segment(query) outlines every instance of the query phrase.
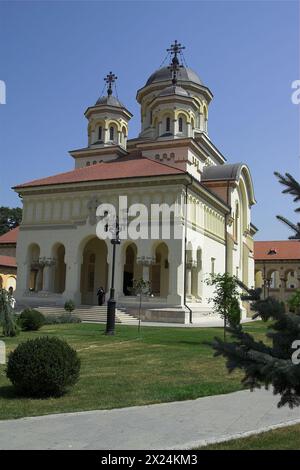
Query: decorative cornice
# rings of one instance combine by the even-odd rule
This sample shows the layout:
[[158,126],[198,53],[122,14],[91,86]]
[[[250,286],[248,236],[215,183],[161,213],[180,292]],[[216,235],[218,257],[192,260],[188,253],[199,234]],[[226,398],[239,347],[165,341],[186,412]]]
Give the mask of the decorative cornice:
[[118,145],[114,145],[110,146],[98,147],[91,148],[93,147],[88,147],[80,149],[77,149],[69,151],[69,154],[74,158],[79,158],[87,156],[99,156],[116,154],[119,156],[124,156],[128,155],[128,152],[122,147]]

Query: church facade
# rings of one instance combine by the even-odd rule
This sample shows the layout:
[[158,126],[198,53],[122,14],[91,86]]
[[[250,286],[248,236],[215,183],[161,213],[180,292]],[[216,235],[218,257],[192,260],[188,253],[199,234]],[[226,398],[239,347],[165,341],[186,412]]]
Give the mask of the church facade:
[[[128,127],[132,115],[113,93],[112,85],[116,78],[111,72],[107,77],[107,94],[86,110],[87,128],[87,147],[70,151],[74,161],[74,170],[19,185],[14,188],[23,200],[23,217],[17,243],[17,285],[16,298],[22,303],[41,305],[62,305],[66,300],[73,299],[77,305],[96,305],[98,288],[102,286],[109,296],[112,274],[112,244],[108,238],[97,236],[98,216],[96,212],[100,204],[110,204],[120,211],[120,197],[127,202],[126,221],[128,227],[132,224],[144,234],[133,238],[128,231],[116,249],[115,272],[115,292],[118,305],[133,310],[138,302],[131,289],[133,280],[142,278],[151,282],[152,295],[146,299],[145,318],[149,320],[177,322],[194,322],[212,309],[208,301],[213,291],[204,281],[210,273],[228,272],[238,276],[249,288],[254,285],[253,236],[256,230],[251,221],[251,207],[255,201],[250,169],[243,163],[230,164],[210,139],[208,133],[208,111],[213,95],[195,72],[180,63],[180,45],[176,42],[171,47],[171,64],[154,72],[136,95],[141,108],[141,131],[137,138],[128,139]],[[178,233],[165,236],[161,214],[150,210],[154,204],[158,207],[176,207],[168,225]],[[148,217],[142,216],[138,209],[141,205],[148,210]]]

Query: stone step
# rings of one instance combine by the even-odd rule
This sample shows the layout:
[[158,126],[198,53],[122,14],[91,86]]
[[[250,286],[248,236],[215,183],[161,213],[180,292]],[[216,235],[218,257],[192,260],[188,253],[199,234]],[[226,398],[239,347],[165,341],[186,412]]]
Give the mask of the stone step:
[[[83,305],[76,307],[72,314],[72,315],[79,317],[83,321],[92,322],[96,322],[105,323],[107,319],[107,306],[87,306]],[[125,309],[116,308],[116,323],[137,324],[138,320],[130,314],[126,313]],[[65,308],[60,307],[36,307],[42,314],[46,316],[55,315],[62,315],[66,314]]]

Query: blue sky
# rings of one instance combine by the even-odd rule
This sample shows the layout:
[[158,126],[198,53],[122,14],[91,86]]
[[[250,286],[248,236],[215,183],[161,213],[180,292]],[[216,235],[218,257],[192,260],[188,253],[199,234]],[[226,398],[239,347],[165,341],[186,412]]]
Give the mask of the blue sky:
[[215,95],[209,111],[209,136],[230,162],[242,161],[248,164],[253,175],[257,204],[253,211],[252,220],[259,229],[257,239],[285,239],[291,234],[275,217],[279,212],[296,220],[290,198],[281,194],[281,190],[272,171],[290,172],[298,178],[300,166],[299,137],[299,107],[291,102],[291,82],[300,78],[299,65],[299,3],[295,1],[132,1],[121,1],[0,2],[0,79],[5,81],[7,89],[7,105],[0,105],[0,151],[2,167],[0,179],[0,205],[20,205],[19,197],[9,188],[18,183],[73,169],[73,162],[67,151],[87,144],[86,121],[83,114],[88,106],[94,104],[103,89],[103,78],[110,69],[119,76],[117,87],[119,97],[134,115],[130,125],[130,138],[138,135],[140,123],[139,107],[135,99],[136,90],[143,86],[148,76],[159,67],[166,54],[165,50],[175,38],[186,46],[185,58],[189,66],[195,70]]

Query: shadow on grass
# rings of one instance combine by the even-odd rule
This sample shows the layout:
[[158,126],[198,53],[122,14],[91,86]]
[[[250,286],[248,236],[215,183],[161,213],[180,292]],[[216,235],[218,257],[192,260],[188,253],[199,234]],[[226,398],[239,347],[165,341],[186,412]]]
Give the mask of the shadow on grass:
[[16,398],[20,398],[20,396],[12,385],[7,385],[9,386],[4,386],[0,387],[0,398],[11,399]]
[[14,399],[18,400],[22,399],[39,400],[45,400],[45,401],[50,398],[54,398],[58,399],[62,396],[66,395],[69,393],[67,392],[62,395],[40,396],[34,396],[23,393],[22,392],[17,390],[13,385],[6,385],[8,386],[4,386],[0,387],[0,398],[7,399]]

